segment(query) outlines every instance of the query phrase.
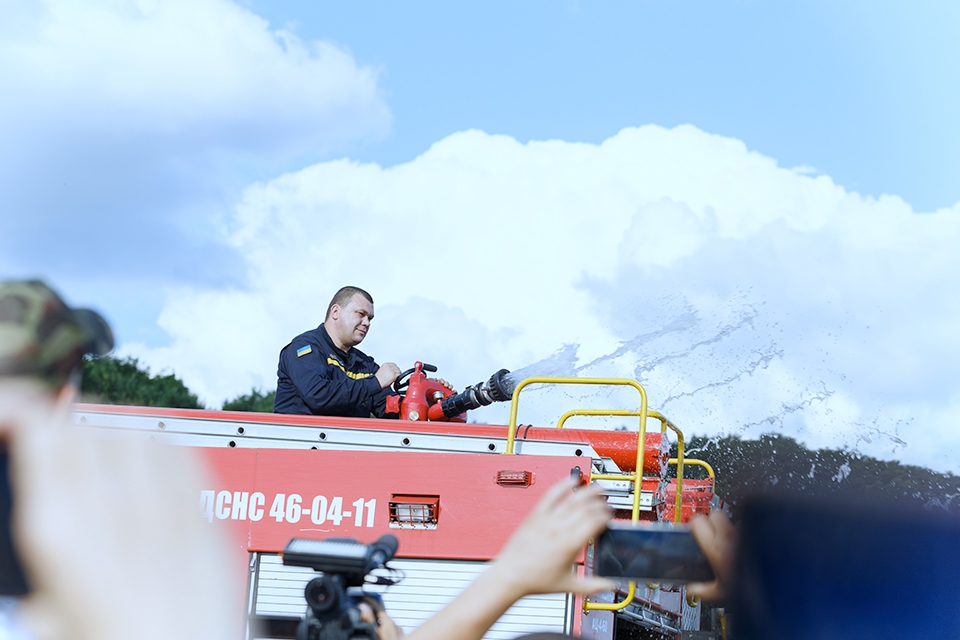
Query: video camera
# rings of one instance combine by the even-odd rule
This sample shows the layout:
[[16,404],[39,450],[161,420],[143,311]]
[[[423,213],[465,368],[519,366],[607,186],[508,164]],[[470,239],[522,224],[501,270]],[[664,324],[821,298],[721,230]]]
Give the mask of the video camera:
[[354,539],[332,538],[325,540],[291,539],[282,553],[284,565],[308,567],[322,573],[306,584],[304,594],[308,608],[296,631],[295,640],[350,640],[355,639],[378,640],[377,627],[360,619],[358,605],[364,598],[380,596],[363,593],[362,586],[367,583],[394,585],[398,580],[380,576],[368,581],[367,577],[370,572],[385,565],[393,558],[398,546],[396,537],[386,534],[370,545],[361,544]]

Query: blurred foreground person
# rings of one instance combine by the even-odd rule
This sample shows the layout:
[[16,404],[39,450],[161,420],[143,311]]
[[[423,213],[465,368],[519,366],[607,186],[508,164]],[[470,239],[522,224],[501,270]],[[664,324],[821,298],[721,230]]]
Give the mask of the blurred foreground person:
[[894,640],[921,638],[928,640],[956,640],[960,635],[960,517],[939,507],[929,508],[895,495],[880,501],[851,496],[826,498],[780,494],[750,498],[741,505],[741,518],[736,532],[724,513],[718,512],[691,521],[692,532],[715,570],[718,582],[707,585],[691,585],[687,593],[726,600],[730,610],[732,637],[741,640],[831,640],[835,638]]
[[78,389],[78,373],[84,354],[103,355],[114,346],[110,328],[96,312],[71,309],[41,281],[0,282],[0,435],[7,478],[0,504],[13,511],[0,518],[5,545],[1,579],[5,599],[0,615],[0,637],[44,639],[109,640],[191,638],[236,640],[242,633],[236,604],[240,601],[226,555],[226,546],[192,509],[202,469],[188,449],[159,446],[148,441],[102,436],[69,425],[69,413]]

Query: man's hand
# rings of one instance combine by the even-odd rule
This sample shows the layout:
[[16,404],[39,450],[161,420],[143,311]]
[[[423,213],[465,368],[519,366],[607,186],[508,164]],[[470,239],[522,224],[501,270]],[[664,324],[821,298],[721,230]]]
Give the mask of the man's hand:
[[456,393],[456,389],[453,387],[451,383],[442,378],[436,378],[435,380],[448,389],[453,392]]
[[699,516],[690,521],[691,532],[713,569],[717,579],[713,582],[689,584],[687,593],[710,601],[723,600],[728,596],[733,572],[734,556],[736,544],[736,532],[730,520],[722,510],[712,511],[709,517]]
[[401,371],[395,363],[387,362],[380,366],[375,376],[380,384],[381,389],[385,389],[391,385],[400,375]]

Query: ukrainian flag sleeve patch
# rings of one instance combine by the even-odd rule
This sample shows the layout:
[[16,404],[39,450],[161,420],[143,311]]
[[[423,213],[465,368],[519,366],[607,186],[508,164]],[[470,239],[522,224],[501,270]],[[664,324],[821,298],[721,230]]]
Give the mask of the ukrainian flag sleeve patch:
[[300,348],[296,351],[298,358],[308,354],[312,352],[312,348],[309,344]]

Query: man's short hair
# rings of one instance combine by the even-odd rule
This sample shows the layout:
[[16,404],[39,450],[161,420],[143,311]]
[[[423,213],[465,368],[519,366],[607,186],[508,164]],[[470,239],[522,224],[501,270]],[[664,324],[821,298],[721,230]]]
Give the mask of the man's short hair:
[[327,308],[325,319],[329,318],[333,306],[336,305],[342,308],[348,304],[355,295],[359,294],[372,304],[374,304],[372,297],[369,293],[359,287],[349,286],[345,286],[340,289],[333,297]]
[[42,281],[0,281],[0,377],[15,376],[27,376],[41,379],[54,386],[61,386],[79,366],[84,354],[103,355],[113,348],[113,335],[108,325],[100,315],[89,309],[70,309],[58,295]]

